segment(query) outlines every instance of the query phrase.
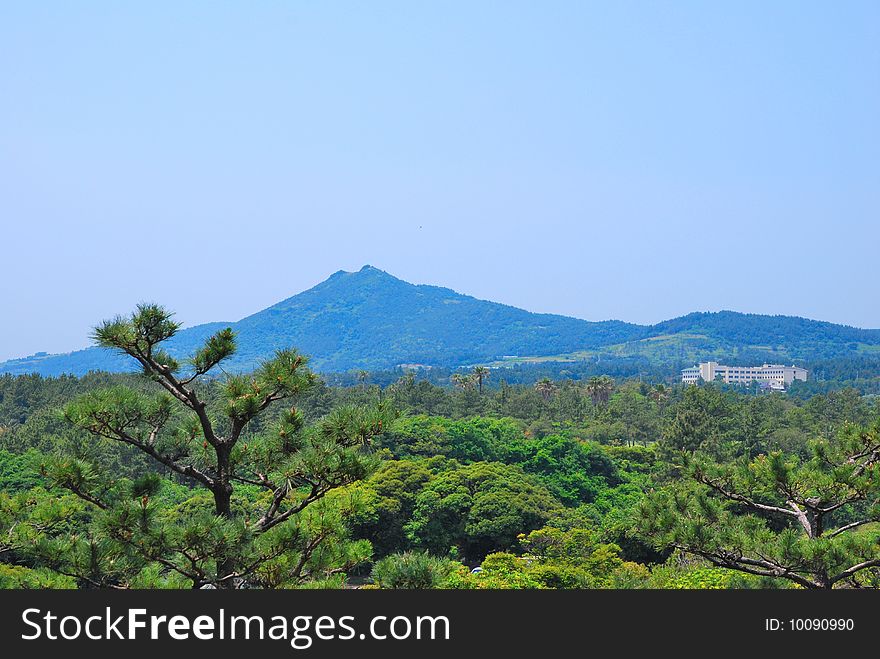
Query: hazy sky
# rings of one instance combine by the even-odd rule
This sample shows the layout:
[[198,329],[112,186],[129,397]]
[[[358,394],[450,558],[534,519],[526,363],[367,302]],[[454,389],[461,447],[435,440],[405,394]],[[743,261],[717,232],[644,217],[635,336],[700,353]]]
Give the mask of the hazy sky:
[[145,299],[166,303],[185,324],[241,318],[320,281],[336,270],[372,264],[414,283],[431,283],[537,311],[648,323],[698,310],[734,310],[797,315],[880,328],[878,242],[880,238],[880,3],[847,1],[607,2],[382,2],[154,2],[3,2],[0,16],[0,358],[84,347],[90,326]]

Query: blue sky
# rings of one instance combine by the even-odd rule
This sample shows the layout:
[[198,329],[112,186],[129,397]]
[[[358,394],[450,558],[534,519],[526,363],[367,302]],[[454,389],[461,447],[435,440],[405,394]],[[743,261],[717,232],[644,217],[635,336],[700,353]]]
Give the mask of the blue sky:
[[313,285],[334,271],[372,264],[409,281],[444,285],[486,299],[594,320],[612,318],[648,323],[698,310],[728,309],[797,315],[880,328],[876,250],[880,229],[880,2],[860,2],[296,2],[9,2],[0,4],[0,299],[0,358],[84,347],[90,326],[145,299],[166,303],[185,324],[238,319]]

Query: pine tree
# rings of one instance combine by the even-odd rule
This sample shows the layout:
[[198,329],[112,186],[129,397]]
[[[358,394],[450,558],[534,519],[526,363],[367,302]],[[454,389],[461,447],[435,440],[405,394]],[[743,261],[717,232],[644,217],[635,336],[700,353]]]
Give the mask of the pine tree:
[[685,477],[650,494],[640,507],[641,532],[659,548],[674,548],[700,557],[716,566],[760,576],[787,580],[807,589],[878,586],[880,578],[880,423],[868,428],[850,425],[833,439],[814,442],[812,459],[805,459],[777,451],[754,458],[719,463],[702,452],[681,451],[680,458]]
[[[58,548],[54,560],[60,572],[84,577],[84,566],[75,557],[76,551],[95,554],[88,580],[94,585],[129,585],[133,575],[149,572],[190,583],[191,588],[290,585],[334,571],[363,558],[363,547],[355,547],[348,557],[342,547],[318,550],[325,539],[343,533],[342,508],[333,506],[340,489],[367,476],[376,463],[369,450],[371,439],[386,428],[391,413],[382,408],[341,408],[309,427],[295,407],[288,408],[275,423],[255,423],[273,404],[292,401],[314,385],[317,377],[307,368],[307,359],[292,349],[280,351],[251,374],[224,374],[219,382],[220,401],[206,398],[207,381],[236,350],[236,337],[230,328],[217,331],[187,360],[181,363],[161,348],[180,328],[168,311],[157,305],[141,304],[129,318],[117,317],[98,326],[93,334],[98,345],[125,353],[138,362],[156,390],[149,395],[123,385],[94,391],[65,406],[63,418],[99,439],[129,445],[151,458],[157,471],[134,481],[100,478],[84,462],[62,454],[43,468],[54,484],[67,489],[95,510],[87,547]],[[159,474],[167,474],[191,488],[186,509],[170,505]],[[210,504],[196,496],[199,491],[208,493]]]

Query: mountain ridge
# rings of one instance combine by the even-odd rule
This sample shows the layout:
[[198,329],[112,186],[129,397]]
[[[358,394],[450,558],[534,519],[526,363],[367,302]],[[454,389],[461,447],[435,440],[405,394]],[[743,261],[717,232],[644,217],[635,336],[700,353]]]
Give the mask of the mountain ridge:
[[[802,360],[865,351],[880,353],[880,330],[864,329],[794,316],[749,314],[732,311],[695,312],[652,325],[640,325],[617,320],[589,321],[556,314],[530,312],[510,305],[483,300],[443,287],[427,284],[412,284],[368,264],[356,272],[336,271],[321,283],[232,323],[211,322],[184,329],[168,342],[167,349],[174,357],[188,357],[212,332],[231,326],[239,336],[239,352],[230,359],[227,370],[246,371],[273,354],[274,350],[294,346],[310,356],[313,368],[318,371],[379,370],[406,364],[453,367],[475,363],[488,363],[516,356],[550,357],[557,355],[642,354],[658,360],[673,361],[752,354],[772,359]],[[92,347],[70,353],[33,355],[0,363],[0,374],[38,373],[42,375],[83,374],[91,370],[134,371],[132,360],[101,348]]]

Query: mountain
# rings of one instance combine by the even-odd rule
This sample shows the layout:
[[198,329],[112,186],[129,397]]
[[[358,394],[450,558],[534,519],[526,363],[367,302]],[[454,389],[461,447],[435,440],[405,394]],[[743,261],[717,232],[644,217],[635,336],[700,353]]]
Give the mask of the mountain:
[[[853,352],[880,353],[880,330],[866,330],[795,317],[754,315],[731,312],[696,313],[648,327],[619,321],[591,322],[553,314],[540,314],[463,295],[447,288],[410,284],[370,265],[356,272],[339,271],[318,285],[237,322],[204,324],[180,331],[166,346],[173,356],[186,357],[210,334],[228,325],[238,333],[239,352],[226,363],[226,370],[248,371],[279,348],[293,346],[310,356],[313,369],[324,372],[387,369],[402,364],[449,366],[538,358],[570,361],[598,355],[644,355],[653,361],[675,363],[712,357],[800,360],[825,358]],[[0,373],[83,374],[91,370],[122,371],[133,370],[133,361],[98,347],[60,355],[41,354],[0,363]]]
[[[239,352],[225,364],[227,369],[248,370],[280,348],[294,346],[311,357],[311,367],[323,372],[357,369],[386,369],[406,362],[430,365],[457,365],[496,359],[506,355],[564,352],[632,340],[643,335],[644,327],[617,321],[591,322],[557,315],[537,314],[501,304],[479,300],[442,287],[409,284],[370,265],[357,272],[338,271],[319,285],[236,322],[201,325],[183,330],[167,343],[167,351],[176,357],[186,356],[209,334],[229,325],[238,333]],[[90,370],[131,371],[131,360],[98,347],[61,355],[39,355],[0,363],[0,373],[82,374]]]

